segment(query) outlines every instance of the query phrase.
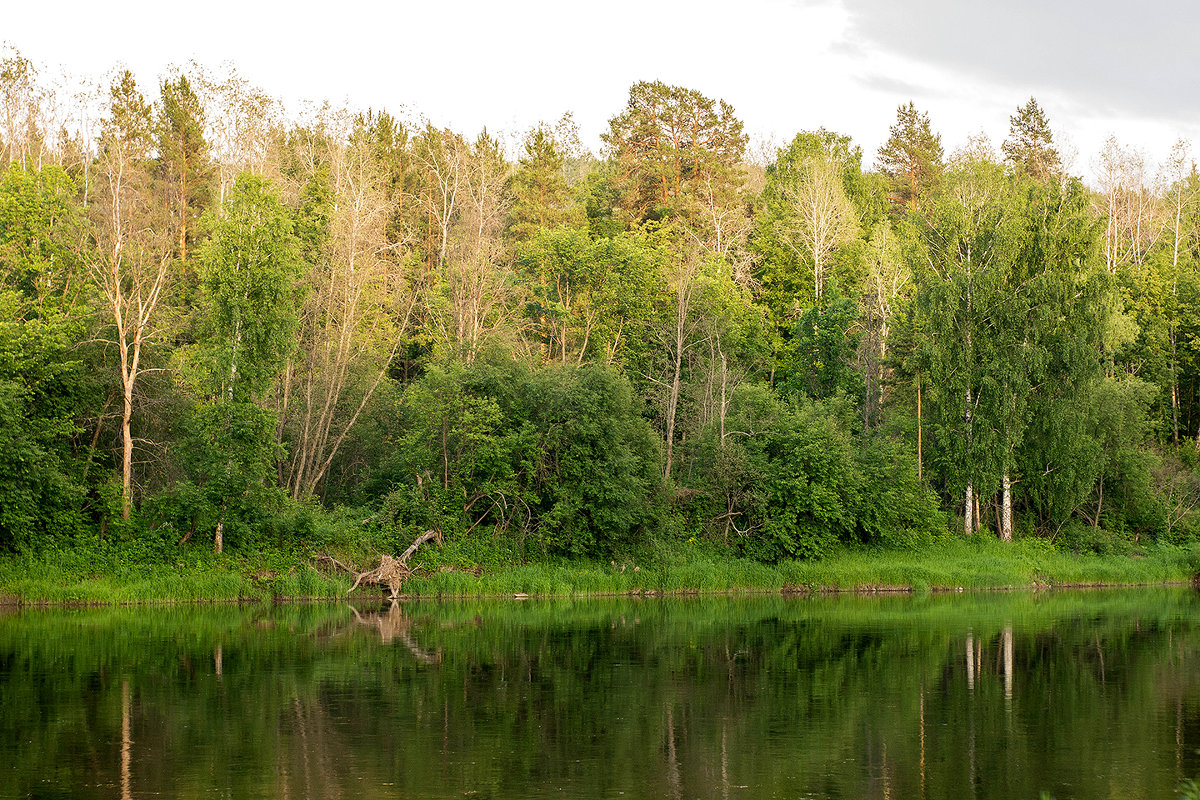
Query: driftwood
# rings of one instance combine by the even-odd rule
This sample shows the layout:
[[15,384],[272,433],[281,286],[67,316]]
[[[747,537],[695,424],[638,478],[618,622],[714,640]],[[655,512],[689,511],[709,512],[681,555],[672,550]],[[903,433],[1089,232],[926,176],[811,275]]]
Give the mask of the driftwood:
[[[407,566],[407,561],[421,545],[439,537],[438,531],[428,530],[415,539],[398,559],[386,554],[382,555],[380,564],[374,569],[362,572],[347,571],[354,572],[356,579],[348,593],[352,592],[364,583],[389,586],[391,600],[397,600],[402,583],[413,574]],[[329,558],[340,566],[345,566]]]

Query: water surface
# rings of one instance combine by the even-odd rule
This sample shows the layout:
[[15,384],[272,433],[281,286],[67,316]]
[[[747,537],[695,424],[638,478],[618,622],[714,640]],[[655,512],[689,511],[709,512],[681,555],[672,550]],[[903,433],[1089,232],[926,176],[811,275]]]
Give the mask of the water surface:
[[0,797],[463,798],[1027,798],[1170,798],[1181,779],[1200,776],[1200,598],[1190,590],[1127,590],[1118,592],[872,597],[412,603],[366,610],[345,605],[28,611],[0,615]]

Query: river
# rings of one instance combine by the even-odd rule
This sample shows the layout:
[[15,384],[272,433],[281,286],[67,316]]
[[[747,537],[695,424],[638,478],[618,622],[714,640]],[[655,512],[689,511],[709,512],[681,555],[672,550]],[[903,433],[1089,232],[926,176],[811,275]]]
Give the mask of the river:
[[1186,588],[1111,591],[871,597],[863,596],[417,602],[369,608],[341,604],[0,611],[0,797],[6,798],[832,798],[1172,798],[1181,781],[1200,776],[1200,597]]

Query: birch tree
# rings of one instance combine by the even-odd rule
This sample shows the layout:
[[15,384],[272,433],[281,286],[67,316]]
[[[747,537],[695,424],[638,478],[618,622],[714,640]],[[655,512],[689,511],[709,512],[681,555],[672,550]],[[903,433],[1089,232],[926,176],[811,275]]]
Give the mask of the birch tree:
[[1160,171],[1159,180],[1163,188],[1166,245],[1169,247],[1169,299],[1167,311],[1168,341],[1170,352],[1170,396],[1172,427],[1172,441],[1177,445],[1179,441],[1180,394],[1179,381],[1179,330],[1178,319],[1181,273],[1181,256],[1186,257],[1190,249],[1196,242],[1197,231],[1189,225],[1189,218],[1199,195],[1195,173],[1195,163],[1191,155],[1190,142],[1181,138],[1175,143]]
[[146,351],[163,333],[160,307],[168,282],[172,248],[161,209],[152,193],[149,157],[152,144],[152,114],[129,71],[120,72],[110,89],[110,113],[102,132],[98,162],[98,195],[91,209],[97,248],[87,251],[87,269],[102,298],[118,353],[123,409],[121,427],[122,454],[121,459],[122,517],[128,520],[133,504],[133,455],[135,444],[132,427],[138,381],[146,369]]
[[1140,265],[1161,234],[1161,225],[1157,217],[1157,207],[1146,171],[1145,153],[1135,148],[1123,147],[1114,136],[1110,135],[1093,166],[1099,183],[1099,211],[1105,222],[1103,253],[1108,273],[1115,275],[1123,265]]
[[215,512],[214,552],[223,552],[224,531],[231,508],[244,512],[246,503],[262,502],[276,454],[273,415],[264,405],[294,344],[301,288],[299,282],[302,272],[298,246],[290,219],[275,190],[263,180],[247,173],[236,181],[208,242],[203,246],[201,262],[201,289],[205,302],[204,339],[197,347],[191,371],[206,396],[196,417],[198,430],[186,459],[196,469],[196,477]]
[[301,316],[300,352],[287,364],[279,392],[280,435],[291,443],[291,457],[280,477],[292,498],[305,498],[317,493],[337,453],[384,380],[402,345],[407,341],[417,301],[406,264],[407,242],[390,240],[387,235],[397,199],[389,190],[387,175],[373,153],[373,145],[365,129],[344,118],[329,120],[328,163],[315,166],[320,174],[327,173],[329,206],[317,216],[327,215],[328,227],[316,249],[307,282],[311,290]]
[[863,348],[862,358],[866,393],[863,412],[865,427],[870,427],[886,399],[886,391],[890,381],[889,350],[893,321],[903,294],[911,290],[912,273],[902,256],[900,243],[888,224],[882,221],[876,224],[866,245],[867,273],[862,305],[865,330],[861,341]]
[[1011,242],[1012,213],[1000,170],[996,164],[980,163],[961,167],[948,177],[950,184],[940,202],[928,210],[923,261],[917,265],[922,275],[919,300],[935,334],[925,343],[924,366],[932,387],[937,387],[936,403],[941,445],[939,456],[951,482],[963,493],[964,533],[971,536],[979,527],[979,493],[994,487],[1004,470],[999,455],[1008,450],[997,429],[983,414],[998,403],[994,384],[985,375],[997,356],[988,328],[997,321],[995,303],[1004,299],[999,286]]
[[451,246],[443,264],[445,295],[449,302],[449,315],[444,336],[467,363],[473,361],[489,332],[503,327],[509,318],[508,302],[512,284],[511,257],[502,238],[510,201],[506,191],[508,167],[497,141],[484,131],[469,150],[462,182],[463,195],[456,227],[451,230]]
[[0,138],[0,155],[5,163],[28,164],[32,166],[41,150],[42,133],[39,129],[38,122],[42,100],[37,78],[37,71],[32,62],[13,49],[5,47],[0,62]]
[[812,267],[813,296],[816,302],[820,302],[827,279],[829,260],[838,247],[854,239],[858,233],[857,215],[844,190],[840,165],[830,155],[812,155],[800,164],[794,179],[778,187],[785,213],[779,222],[781,240]]
[[244,170],[259,176],[270,177],[272,156],[282,128],[278,103],[261,89],[253,85],[230,65],[224,75],[210,73],[193,65],[192,86],[203,106],[204,135],[210,147],[210,154],[216,169],[216,191],[218,204],[223,203],[235,180]]

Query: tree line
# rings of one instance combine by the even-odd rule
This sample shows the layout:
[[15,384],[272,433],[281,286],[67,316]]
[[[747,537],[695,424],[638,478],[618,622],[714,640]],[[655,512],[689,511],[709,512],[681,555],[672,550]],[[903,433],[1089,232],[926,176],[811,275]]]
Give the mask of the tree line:
[[323,107],[289,119],[274,100],[233,73],[175,72],[148,89],[120,70],[95,101],[56,93],[15,50],[0,65],[0,548],[22,550],[99,537],[138,537],[224,549],[306,542],[320,508],[363,508],[370,525],[402,533],[433,527],[454,538],[500,541],[522,555],[600,556],[651,541],[684,538],[762,560],[814,556],[845,544],[915,546],[948,534],[1030,535],[1091,549],[1191,538],[1198,529],[1200,427],[1200,182],[1186,141],[1156,171],[1139,151],[1111,139],[1097,161],[1098,184],[1091,188],[1065,166],[1036,99],[1016,109],[999,152],[982,136],[948,155],[927,114],[905,103],[872,164],[849,137],[823,129],[802,132],[758,165],[733,107],[691,89],[641,81],[610,121],[600,156],[586,151],[570,115],[528,131],[515,154],[486,129],[473,138],[425,121]]

